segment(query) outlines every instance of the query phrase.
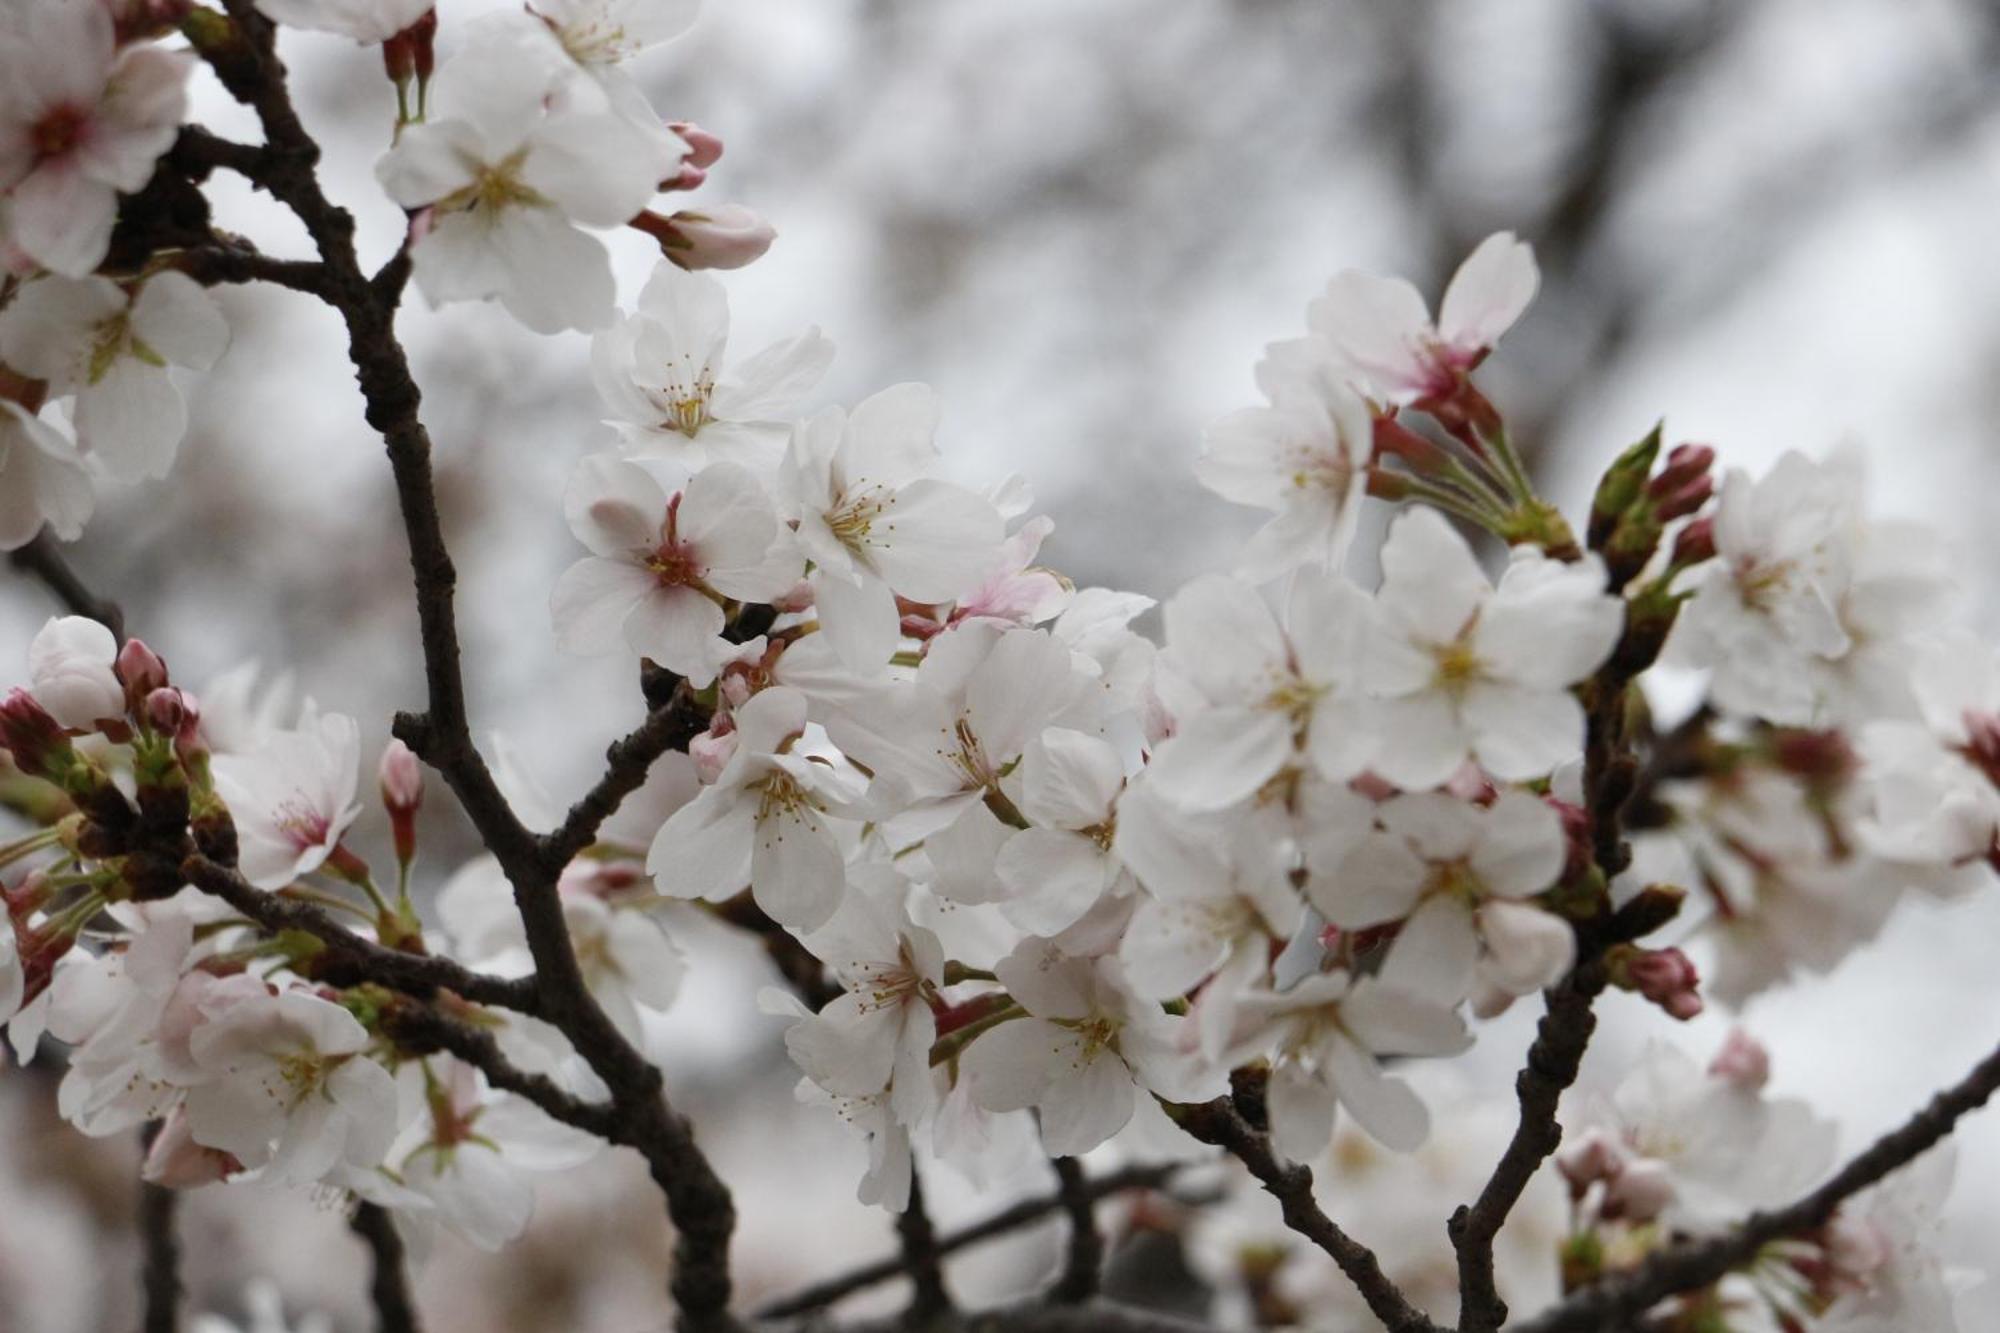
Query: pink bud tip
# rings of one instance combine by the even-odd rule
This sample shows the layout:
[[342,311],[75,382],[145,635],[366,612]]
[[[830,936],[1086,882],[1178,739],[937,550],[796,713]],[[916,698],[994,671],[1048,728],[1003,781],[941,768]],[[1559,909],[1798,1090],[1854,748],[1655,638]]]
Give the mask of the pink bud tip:
[[1731,1030],[1723,1046],[1709,1066],[1709,1075],[1746,1091],[1754,1092],[1763,1088],[1769,1078],[1770,1062],[1768,1050],[1741,1028]]
[[116,657],[116,673],[126,688],[128,698],[141,699],[169,684],[168,670],[164,661],[141,640],[134,638],[126,641]]
[[0,704],[0,747],[10,751],[17,767],[26,774],[44,775],[64,762],[72,752],[67,735],[58,723],[27,690],[15,687]]
[[704,171],[715,164],[723,154],[724,144],[720,137],[703,129],[694,123],[685,121],[669,122],[668,127],[688,145],[688,152],[683,159],[683,165]]
[[423,781],[421,764],[413,752],[399,739],[392,739],[384,749],[378,769],[380,788],[384,805],[392,813],[413,813],[422,805]]

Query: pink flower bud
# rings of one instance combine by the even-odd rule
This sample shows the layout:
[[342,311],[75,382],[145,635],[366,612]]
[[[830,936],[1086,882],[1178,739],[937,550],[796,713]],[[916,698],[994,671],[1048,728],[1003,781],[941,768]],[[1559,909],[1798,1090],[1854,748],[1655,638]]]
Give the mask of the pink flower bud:
[[1701,508],[1714,495],[1714,483],[1712,477],[1704,475],[1696,478],[1677,490],[1660,497],[1655,504],[1655,516],[1663,522],[1688,516]]
[[1730,1031],[1723,1046],[1709,1066],[1709,1075],[1746,1092],[1756,1092],[1764,1087],[1769,1078],[1770,1064],[1768,1050],[1740,1027]]
[[1676,536],[1671,557],[1674,566],[1688,567],[1716,557],[1713,522],[1710,516],[1691,521]]
[[15,687],[0,704],[0,747],[11,752],[15,764],[22,772],[37,776],[58,777],[69,765],[75,754],[61,724],[28,691]]
[[[743,267],[765,254],[775,239],[775,229],[761,216],[742,205],[726,204],[702,211],[682,210],[662,220],[651,214],[643,214],[632,223],[659,239],[664,257],[679,267],[690,271],[712,269],[726,270]],[[656,225],[643,225],[646,218],[656,218]]]
[[1671,1175],[1665,1164],[1651,1159],[1640,1159],[1627,1164],[1607,1185],[1607,1209],[1633,1221],[1644,1222],[1654,1219],[1674,1201],[1675,1189]]
[[1558,1170],[1570,1184],[1573,1194],[1579,1197],[1593,1184],[1615,1178],[1623,1169],[1628,1156],[1621,1143],[1603,1128],[1590,1128],[1560,1149],[1554,1160]]
[[689,151],[683,160],[684,164],[704,171],[715,164],[723,154],[724,145],[719,136],[704,130],[694,123],[685,121],[668,122],[668,127],[688,145]]
[[709,729],[691,740],[688,746],[688,753],[695,763],[698,777],[704,785],[715,783],[737,748],[738,740],[734,725],[725,719],[719,719]]
[[187,691],[169,684],[148,694],[141,706],[145,712],[147,725],[164,736],[170,736],[181,743],[195,740],[201,728],[201,707]]
[[1683,491],[1692,483],[1708,475],[1716,457],[1715,450],[1707,445],[1684,443],[1671,450],[1661,471],[1648,483],[1647,492],[1656,502]]
[[119,651],[116,660],[116,673],[124,686],[128,697],[137,700],[143,699],[152,692],[169,685],[169,674],[165,662],[141,640],[134,638],[128,640]]
[[401,739],[392,739],[383,751],[378,769],[379,785],[384,806],[392,813],[400,811],[413,812],[420,808],[423,796],[423,780],[421,762]]
[[242,1163],[229,1153],[200,1144],[193,1139],[185,1109],[177,1106],[162,1124],[149,1149],[142,1170],[142,1178],[150,1183],[172,1189],[191,1189],[220,1182],[243,1170]]
[[1624,971],[1627,987],[1658,1005],[1671,1016],[1684,1021],[1692,1018],[1702,1011],[1703,1003],[1698,993],[1699,975],[1691,960],[1677,947],[1653,950],[1636,950],[1625,960]]

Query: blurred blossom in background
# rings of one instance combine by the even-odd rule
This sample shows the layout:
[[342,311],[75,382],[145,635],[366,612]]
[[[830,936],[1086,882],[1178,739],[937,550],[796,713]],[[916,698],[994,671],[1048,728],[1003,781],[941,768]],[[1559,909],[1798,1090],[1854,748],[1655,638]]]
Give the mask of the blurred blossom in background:
[[[1982,629],[1996,630],[2000,290],[2000,12],[1983,0],[1510,0],[1012,0],[716,0],[688,36],[639,64],[653,103],[727,141],[709,190],[769,216],[780,238],[766,259],[726,276],[740,352],[819,324],[840,349],[814,407],[915,378],[935,385],[946,404],[941,444],[956,478],[986,484],[1022,472],[1057,525],[1043,556],[1078,579],[1160,596],[1223,563],[1261,517],[1202,493],[1189,470],[1205,423],[1254,397],[1250,371],[1266,342],[1302,333],[1305,302],[1346,266],[1407,274],[1431,293],[1480,236],[1511,228],[1535,245],[1544,287],[1486,381],[1556,497],[1577,511],[1602,464],[1664,415],[1669,440],[1715,441],[1738,467],[1852,443],[1868,454],[1879,513],[1920,518],[1955,541]],[[72,559],[195,687],[246,656],[292,672],[297,692],[361,718],[379,747],[391,712],[422,697],[405,551],[380,444],[363,423],[333,313],[285,291],[228,289],[232,352],[194,391],[194,420],[175,481],[110,492]],[[488,305],[431,312],[414,296],[401,322],[425,395],[457,565],[473,712],[560,798],[581,790],[643,703],[622,663],[557,656],[546,594],[576,551],[556,500],[577,457],[607,443],[582,335],[537,338]],[[740,1199],[739,1284],[749,1304],[894,1248],[892,1218],[852,1201],[860,1147],[791,1098],[795,1073],[753,1000],[766,966],[738,937],[675,919],[696,971],[651,1045]],[[2000,902],[1989,895],[1946,909],[1915,907],[1837,972],[1754,1004],[1747,1019],[1776,1054],[1775,1087],[1842,1111],[1849,1148],[1887,1126],[1985,1050]],[[529,1237],[497,1261],[440,1238],[418,1288],[435,1331],[664,1328],[667,1226],[635,1160],[616,1153],[546,1186]],[[129,1168],[118,1147],[61,1132],[30,1072],[0,1076],[8,1159],[0,1167],[0,1333],[55,1333],[132,1324]],[[335,1212],[293,1192],[195,1195],[183,1223],[195,1306],[239,1315],[246,1281],[267,1274],[293,1310],[324,1309],[342,1332],[364,1328],[360,1255]],[[395,113],[377,52],[289,30],[282,39],[335,196],[359,213],[364,257],[389,253],[403,222],[371,177]],[[2000,1205],[1977,1186],[2000,1172],[2000,1122],[1975,1118],[1962,1130],[1952,1249],[1989,1255],[2000,1240]],[[971,1301],[1020,1291],[1056,1261],[1059,1223],[956,1261],[953,1281]],[[306,242],[269,201],[218,179],[219,223],[285,255]],[[945,1229],[1049,1183],[1030,1170],[994,1189],[935,1173],[932,1213]],[[426,806],[421,872],[433,890],[474,845],[445,800]],[[1492,1026],[1467,1070],[1504,1097],[1530,1016]],[[0,642],[21,648],[51,611],[38,588],[0,582]],[[242,138],[256,130],[203,70],[190,118]],[[1616,996],[1584,1084],[1614,1080],[1632,1049]],[[644,236],[610,236],[628,299],[658,256]],[[1714,1015],[1678,1035],[1705,1058],[1726,1022]],[[2000,1325],[2000,1292],[1968,1301],[1969,1326]],[[444,55],[474,1],[445,0]]]

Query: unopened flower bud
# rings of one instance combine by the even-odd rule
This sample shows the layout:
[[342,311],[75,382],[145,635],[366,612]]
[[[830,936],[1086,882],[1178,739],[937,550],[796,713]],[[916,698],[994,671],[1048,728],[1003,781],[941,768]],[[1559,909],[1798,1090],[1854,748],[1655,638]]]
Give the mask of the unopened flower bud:
[[1715,558],[1717,551],[1712,517],[1702,517],[1688,523],[1676,536],[1671,555],[1671,563],[1678,568],[1685,568]]
[[765,254],[777,235],[768,221],[743,205],[725,204],[705,210],[683,210],[666,217],[647,211],[632,220],[630,225],[656,238],[665,258],[684,270],[729,269],[743,267]]
[[1587,528],[1588,543],[1594,549],[1601,549],[1623,516],[1644,491],[1661,443],[1660,429],[1657,425],[1645,438],[1626,449],[1605,472],[1594,495]]
[[1573,1195],[1579,1197],[1592,1185],[1616,1177],[1623,1169],[1628,1156],[1621,1143],[1605,1129],[1592,1127],[1588,1129],[1563,1146],[1554,1158],[1557,1169],[1569,1184]]
[[1651,1159],[1640,1159],[1627,1164],[1607,1185],[1607,1209],[1635,1222],[1646,1222],[1658,1217],[1674,1200],[1676,1193],[1671,1175],[1665,1164]]
[[698,777],[704,785],[715,783],[737,748],[738,738],[734,725],[726,719],[718,719],[708,730],[693,738],[688,744],[688,753],[695,763]]
[[378,769],[380,795],[391,822],[395,851],[399,864],[407,866],[414,857],[416,836],[415,817],[422,804],[423,780],[420,761],[402,740],[393,738],[383,750]]
[[1757,1092],[1764,1087],[1769,1078],[1770,1062],[1768,1050],[1741,1028],[1734,1028],[1728,1035],[1723,1046],[1709,1066],[1709,1075],[1746,1092]]
[[723,154],[724,144],[720,137],[689,121],[672,121],[667,126],[688,145],[689,151],[683,160],[684,164],[704,170],[714,165]]
[[1771,743],[1775,760],[1780,768],[1811,785],[1837,785],[1851,778],[1860,768],[1860,759],[1846,735],[1835,730],[1819,731],[1788,729],[1774,733]]
[[134,638],[129,640],[119,649],[116,661],[116,672],[129,698],[141,700],[154,691],[169,686],[169,674],[165,662],[140,639]]
[[16,766],[24,773],[58,780],[74,760],[74,751],[62,726],[27,690],[15,687],[0,704],[0,747],[10,751]]
[[1654,515],[1662,523],[1692,515],[1710,500],[1714,493],[1714,482],[1712,477],[1704,475],[1695,478],[1679,489],[1659,497],[1655,504]]
[[89,731],[99,720],[122,719],[126,712],[126,693],[115,667],[120,652],[115,638],[107,627],[88,617],[67,616],[50,619],[32,640],[28,653],[29,687],[48,715],[65,728]]
[[1672,1017],[1685,1021],[1698,1015],[1703,1010],[1703,1002],[1698,994],[1699,974],[1691,960],[1678,947],[1652,950],[1632,949],[1621,954],[1612,967],[1614,984],[1635,992],[1658,1005]]
[[1693,480],[1710,472],[1716,457],[1715,451],[1710,445],[1691,443],[1683,443],[1674,447],[1669,453],[1660,471],[1647,485],[1647,492],[1655,499],[1680,490]]
[[200,719],[199,705],[193,696],[176,687],[168,686],[153,690],[144,697],[143,711],[149,725],[155,730],[180,742],[192,741],[197,737]]

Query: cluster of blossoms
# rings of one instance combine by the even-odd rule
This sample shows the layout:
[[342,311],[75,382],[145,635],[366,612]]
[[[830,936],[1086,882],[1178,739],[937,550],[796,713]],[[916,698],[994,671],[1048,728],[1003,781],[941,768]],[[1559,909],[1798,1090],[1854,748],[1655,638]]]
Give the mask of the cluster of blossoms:
[[[433,79],[429,7],[395,0],[258,0],[269,18],[380,43],[404,111],[377,176],[407,215],[410,272],[431,301],[493,300],[533,331],[591,331],[591,370],[618,447],[579,461],[562,504],[583,555],[550,590],[552,630],[565,651],[628,657],[689,732],[562,871],[555,890],[582,984],[625,1041],[675,1001],[685,967],[661,904],[680,899],[791,942],[818,966],[768,997],[808,1099],[830,1105],[868,1141],[862,1199],[903,1209],[919,1155],[981,1173],[1012,1142],[1062,1157],[1180,1145],[1190,1105],[1248,1092],[1282,1157],[1364,1167],[1426,1146],[1432,1115],[1417,1083],[1514,1001],[1592,974],[1685,1019],[1705,1002],[1693,955],[1645,940],[1696,901],[1687,950],[1715,949],[1713,996],[1733,1004],[1799,966],[1822,971],[1877,928],[1904,892],[1964,893],[1990,878],[2000,821],[2000,661],[1932,633],[1944,564],[1916,534],[1867,519],[1854,468],[1787,455],[1766,477],[1712,480],[1713,450],[1642,439],[1605,474],[1582,537],[1533,488],[1500,413],[1472,377],[1537,289],[1532,253],[1504,232],[1472,252],[1433,315],[1407,282],[1343,273],[1257,368],[1265,401],[1213,427],[1197,472],[1223,498],[1272,512],[1231,573],[1202,576],[1164,601],[1159,644],[1133,629],[1153,599],[1075,583],[1036,561],[1052,526],[1013,477],[982,491],[940,476],[938,401],[922,384],[804,413],[833,350],[816,329],[731,362],[723,269],[761,254],[770,230],[738,209],[652,213],[656,194],[701,186],[720,142],[651,112],[622,62],[687,25],[687,5],[551,0],[477,19]],[[179,1188],[250,1177],[343,1191],[498,1247],[526,1225],[534,1172],[567,1167],[592,1147],[425,1034],[431,1004],[489,1035],[514,1066],[586,1100],[603,1091],[579,1050],[550,1023],[466,996],[399,992],[323,932],[287,928],[289,905],[352,916],[368,949],[466,964],[495,984],[533,974],[539,954],[495,856],[459,868],[427,930],[410,895],[421,767],[398,742],[377,768],[399,873],[390,893],[350,842],[364,760],[352,718],[263,700],[240,678],[190,692],[143,643],[64,617],[37,635],[0,725],[31,831],[1,846],[0,1015],[23,1059],[49,1034],[68,1048],[61,1110],[90,1135],[158,1123],[146,1175]],[[97,479],[164,475],[185,419],[169,368],[212,365],[227,341],[218,310],[171,250],[125,263],[112,223],[175,139],[189,57],[160,45],[175,26],[211,62],[225,58],[231,20],[186,6],[35,2],[9,28],[5,228],[15,269],[0,315],[0,546],[79,532]],[[1655,1054],[1563,1155],[1571,1226],[1538,1252],[1551,1281],[1585,1282],[1819,1180],[1831,1139],[1804,1107],[1763,1097],[1764,1057],[1744,1039],[1708,1070]],[[1923,1203],[1886,1191],[1667,1312],[1701,1330],[1837,1328],[1943,1300],[1910,1242]],[[1672,728],[1656,725],[1635,682],[1661,657],[1708,673],[1701,707]],[[630,226],[659,239],[665,258],[625,313],[597,230]],[[1393,505],[1372,587],[1346,569],[1368,497]],[[562,822],[530,779],[501,773],[528,827]],[[1310,1306],[1263,1269],[1250,1306]],[[1245,1272],[1228,1238],[1201,1242],[1217,1275]],[[1494,578],[1466,529],[1506,545]]]

